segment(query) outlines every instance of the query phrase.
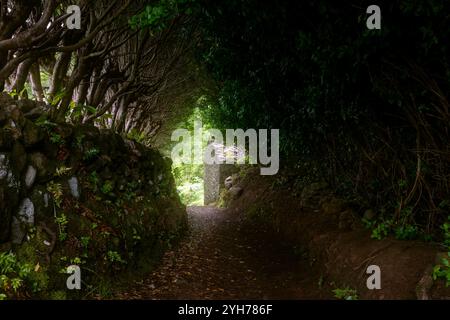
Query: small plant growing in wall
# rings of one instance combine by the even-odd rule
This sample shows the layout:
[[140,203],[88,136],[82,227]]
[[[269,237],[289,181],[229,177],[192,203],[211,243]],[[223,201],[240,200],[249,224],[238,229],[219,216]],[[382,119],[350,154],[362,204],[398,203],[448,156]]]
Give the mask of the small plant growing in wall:
[[58,168],[57,167],[55,175],[58,177],[61,177],[68,174],[68,172],[69,174],[72,168],[69,168],[65,166],[62,166]]
[[56,183],[52,181],[53,182],[49,182],[47,186],[47,190],[52,196],[55,203],[57,207],[60,207],[62,202],[63,196],[62,185],[58,183]]
[[47,285],[44,277],[39,276],[40,269],[38,264],[33,267],[34,262],[32,263],[24,262],[20,261],[14,253],[10,252],[2,252],[0,255],[0,300],[4,300],[11,297],[20,296],[19,291],[25,288],[25,285],[29,285],[34,293],[40,291]]
[[112,263],[116,263],[117,262],[121,264],[126,264],[126,262],[117,251],[115,251],[109,250],[107,253],[107,260]]
[[63,213],[62,212],[59,216],[55,217],[55,221],[58,226],[59,230],[59,239],[61,242],[67,239],[67,234],[66,230],[67,228],[68,220],[65,214]]
[[90,160],[94,159],[100,152],[101,151],[97,148],[93,147],[86,151],[86,152],[83,157],[83,160],[87,161]]
[[102,185],[101,190],[103,194],[108,195],[113,191],[113,185],[111,181],[108,180]]
[[348,300],[358,300],[357,290],[346,287],[344,288],[338,288],[333,290],[333,292],[334,294],[337,299]]
[[50,132],[50,141],[54,144],[58,145],[59,146],[63,145],[65,142],[61,135],[57,133],[52,132],[51,134]]

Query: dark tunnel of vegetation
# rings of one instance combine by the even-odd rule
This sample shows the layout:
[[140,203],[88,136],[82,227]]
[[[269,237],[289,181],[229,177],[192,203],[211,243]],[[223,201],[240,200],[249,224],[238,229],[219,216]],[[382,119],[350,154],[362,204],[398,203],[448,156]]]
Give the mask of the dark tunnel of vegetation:
[[[75,1],[39,0],[8,0],[0,2],[0,88],[15,99],[29,98],[45,103],[47,112],[38,121],[94,124],[98,127],[111,129],[125,137],[159,149],[168,156],[172,143],[169,139],[174,128],[189,126],[193,116],[199,115],[208,126],[216,128],[280,128],[281,164],[291,177],[305,181],[325,180],[356,206],[378,208],[382,214],[374,227],[382,234],[394,233],[400,238],[443,239],[442,227],[450,213],[450,48],[450,31],[449,6],[446,0],[418,1],[391,1],[383,6],[383,26],[380,31],[365,28],[366,6],[359,1],[339,1],[179,0],[136,1],[124,0]],[[201,184],[202,167],[174,168],[178,183]],[[81,30],[68,30],[64,24],[67,6],[77,3],[81,9]],[[187,203],[200,203],[198,199],[186,194]]]

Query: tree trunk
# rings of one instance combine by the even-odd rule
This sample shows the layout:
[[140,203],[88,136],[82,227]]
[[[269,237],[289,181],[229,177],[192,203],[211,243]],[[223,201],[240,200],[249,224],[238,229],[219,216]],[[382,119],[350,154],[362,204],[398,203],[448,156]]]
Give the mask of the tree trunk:
[[35,98],[39,101],[43,101],[44,99],[44,91],[42,85],[40,73],[40,67],[38,61],[31,66],[30,71],[30,77],[33,93]]
[[17,70],[15,80],[13,87],[13,88],[19,96],[27,98],[28,94],[25,90],[22,95],[22,92],[30,70],[31,65],[33,64],[35,60],[33,59],[28,59],[26,60],[20,64]]

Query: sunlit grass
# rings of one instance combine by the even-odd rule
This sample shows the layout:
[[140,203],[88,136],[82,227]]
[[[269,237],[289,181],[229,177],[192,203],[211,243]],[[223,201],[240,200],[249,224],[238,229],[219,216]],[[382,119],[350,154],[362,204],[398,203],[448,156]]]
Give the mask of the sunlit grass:
[[203,181],[198,181],[200,182],[195,182],[193,183],[187,182],[177,187],[178,192],[183,203],[188,206],[192,206],[196,205],[200,206],[204,204],[204,196]]

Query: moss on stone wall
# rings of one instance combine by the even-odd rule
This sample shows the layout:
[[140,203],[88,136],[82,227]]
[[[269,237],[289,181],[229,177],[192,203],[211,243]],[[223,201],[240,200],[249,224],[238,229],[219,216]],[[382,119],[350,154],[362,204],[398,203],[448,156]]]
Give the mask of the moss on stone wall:
[[[178,197],[171,171],[171,162],[158,152],[126,139],[117,134],[90,126],[52,123],[45,118],[45,106],[29,101],[15,101],[5,94],[0,94],[0,274],[0,297],[7,298],[41,297],[45,298],[84,297],[108,293],[106,289],[117,283],[118,275],[131,275],[137,271],[148,271],[150,265],[156,261],[163,250],[182,234],[186,226],[186,212]],[[82,272],[83,290],[68,291],[66,287],[66,267],[73,264],[80,265]],[[8,260],[14,260],[13,267],[2,271],[2,263],[6,265]]]

